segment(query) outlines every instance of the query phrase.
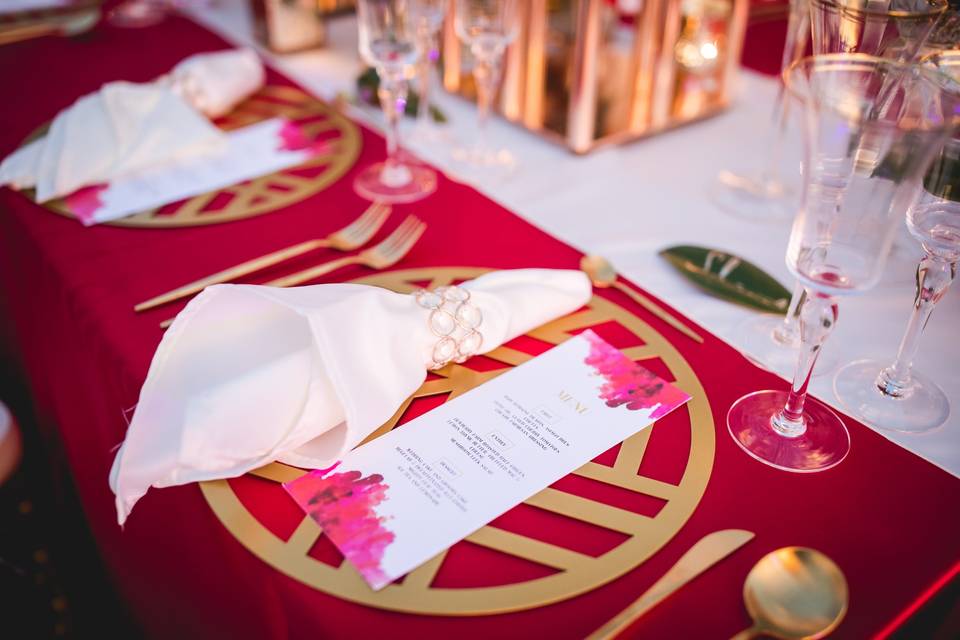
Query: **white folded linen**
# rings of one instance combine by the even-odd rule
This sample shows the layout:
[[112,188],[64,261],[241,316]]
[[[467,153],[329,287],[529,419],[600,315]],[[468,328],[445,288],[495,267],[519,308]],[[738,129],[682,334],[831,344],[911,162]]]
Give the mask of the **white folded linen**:
[[176,93],[186,99],[191,105],[209,118],[217,118],[228,113],[240,102],[258,90],[265,83],[265,70],[257,53],[251,49],[238,49],[218,52],[193,55],[178,63],[168,76],[168,81]]
[[110,82],[96,92],[82,97],[55,117],[46,135],[14,152],[0,163],[0,184],[20,189],[36,187],[36,201],[41,203],[70,194],[85,186],[107,183],[113,178],[132,175],[140,171],[220,151],[226,144],[224,136],[203,114],[220,115],[259,87],[263,81],[263,68],[254,51],[240,50],[197,55],[185,60],[167,76],[153,83]]
[[[115,457],[109,478],[121,525],[147,489],[236,476],[276,460],[305,468],[327,468],[385,422],[424,381],[436,338],[428,327],[428,311],[418,306],[412,297],[376,287],[351,284],[328,284],[288,289],[246,285],[218,285],[206,288],[179,314],[157,348],[124,442]],[[461,285],[471,292],[471,302],[483,313],[481,352],[486,353],[505,342],[555,318],[577,310],[589,300],[592,286],[581,271],[527,269],[490,273]]]
[[189,157],[216,152],[225,142],[221,132],[169,88],[152,84],[114,82],[106,85],[97,92],[83,97],[55,118],[47,135],[18,150],[0,164],[0,183],[22,188],[36,187],[36,201],[41,203],[70,194],[82,187],[107,182],[113,178]]

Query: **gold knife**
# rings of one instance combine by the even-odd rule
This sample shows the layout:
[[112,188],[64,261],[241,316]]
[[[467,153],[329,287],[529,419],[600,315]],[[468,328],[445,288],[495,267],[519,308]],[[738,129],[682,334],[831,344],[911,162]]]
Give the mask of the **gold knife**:
[[736,529],[729,529],[711,533],[701,539],[688,550],[659,580],[634,602],[589,636],[586,640],[605,640],[614,638],[645,613],[683,586],[752,539],[755,534],[748,531]]

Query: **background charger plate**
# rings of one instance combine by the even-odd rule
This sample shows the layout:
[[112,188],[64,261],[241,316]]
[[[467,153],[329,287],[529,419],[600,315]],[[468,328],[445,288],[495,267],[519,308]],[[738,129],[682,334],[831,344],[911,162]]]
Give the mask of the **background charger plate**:
[[[357,126],[334,108],[293,86],[266,86],[215,123],[224,130],[232,130],[274,117],[283,117],[301,124],[305,134],[330,142],[328,150],[303,164],[268,175],[103,224],[126,227],[173,228],[223,223],[270,213],[302,201],[316,194],[340,179],[356,163],[361,147],[361,136]],[[60,199],[42,205],[49,210],[71,218],[75,218]],[[27,139],[33,139],[43,134],[48,125]]]

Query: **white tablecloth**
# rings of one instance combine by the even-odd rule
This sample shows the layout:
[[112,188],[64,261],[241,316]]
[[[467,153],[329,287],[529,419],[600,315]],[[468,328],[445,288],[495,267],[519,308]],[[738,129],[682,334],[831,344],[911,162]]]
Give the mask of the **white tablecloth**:
[[[719,212],[708,195],[721,168],[745,167],[764,158],[765,136],[776,88],[775,80],[744,71],[738,104],[718,117],[639,142],[580,157],[504,121],[491,122],[490,139],[512,149],[519,163],[512,176],[470,178],[483,193],[550,233],[585,252],[602,254],[612,260],[621,273],[671,304],[731,344],[738,346],[738,327],[757,314],[703,294],[666,265],[656,252],[672,244],[698,244],[722,249],[747,258],[790,286],[791,277],[783,261],[790,223],[762,224],[743,222]],[[912,268],[913,246],[904,238],[879,286],[865,295],[840,301],[840,320],[826,347],[841,363],[865,357],[892,360],[910,312],[914,291]],[[925,435],[881,434],[960,477],[960,463],[960,294],[952,290],[940,303],[926,330],[915,365],[941,384],[955,408],[943,428]],[[352,93],[361,64],[356,53],[356,25],[353,17],[341,17],[330,22],[327,46],[321,50],[283,56],[265,54],[275,67],[318,95],[329,99],[341,92]],[[256,46],[246,2],[223,0],[197,10],[193,17],[233,42]],[[450,134],[474,129],[475,109],[460,98],[444,95],[437,100],[451,121]],[[412,149],[446,171],[461,171],[444,145],[412,145]],[[836,406],[831,374],[814,377],[811,389],[818,398]],[[800,151],[796,134],[788,136],[784,162],[797,166]],[[352,114],[377,124],[380,116],[372,109]]]

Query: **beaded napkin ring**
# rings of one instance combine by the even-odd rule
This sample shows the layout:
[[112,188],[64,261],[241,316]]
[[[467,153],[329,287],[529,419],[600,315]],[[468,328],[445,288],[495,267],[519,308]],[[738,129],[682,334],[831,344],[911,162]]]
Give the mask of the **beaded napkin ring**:
[[457,286],[443,286],[431,291],[424,289],[417,290],[412,294],[418,305],[430,311],[428,325],[432,333],[439,338],[432,351],[430,369],[434,370],[442,368],[451,362],[461,363],[479,351],[482,343],[482,336],[477,329],[482,324],[482,312],[470,302],[470,291]]

